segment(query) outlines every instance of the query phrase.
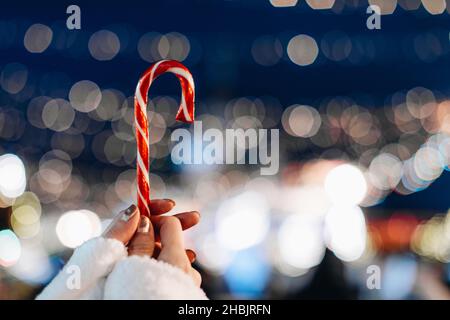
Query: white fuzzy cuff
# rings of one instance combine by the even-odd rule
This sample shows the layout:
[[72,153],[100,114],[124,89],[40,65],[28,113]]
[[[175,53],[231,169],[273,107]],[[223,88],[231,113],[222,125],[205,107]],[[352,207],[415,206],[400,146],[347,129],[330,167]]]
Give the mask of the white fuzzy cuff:
[[147,257],[136,256],[132,256],[118,262],[111,273],[106,280],[104,296],[105,299],[120,300],[128,299],[137,300],[167,300],[171,299],[188,300],[206,300],[207,298],[203,290],[196,286],[191,278],[184,272],[180,269],[164,262]]
[[106,277],[111,271],[117,261],[122,259],[127,256],[127,251],[123,243],[114,239],[95,238],[86,242],[76,249],[66,265],[45,289],[38,295],[36,299],[44,300],[63,299],[103,299],[103,289]]

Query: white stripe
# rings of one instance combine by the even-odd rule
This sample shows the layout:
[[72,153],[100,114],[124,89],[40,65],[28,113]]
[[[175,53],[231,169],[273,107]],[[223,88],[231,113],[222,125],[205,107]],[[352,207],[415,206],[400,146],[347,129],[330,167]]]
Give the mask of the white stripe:
[[[182,68],[175,67],[173,68],[169,68],[167,71],[183,77],[188,81],[193,90],[194,93],[195,91],[195,87],[193,79],[191,74]],[[182,92],[181,101],[181,106],[183,110],[183,113],[187,121],[192,121],[192,120],[187,109],[186,101],[185,99],[184,92]]]
[[[143,172],[143,176],[148,186],[149,184],[148,178],[148,174],[147,170],[143,164],[141,156],[138,153],[137,159],[138,165],[142,172]],[[137,192],[138,190],[138,195],[141,199],[149,213],[151,213],[150,212],[147,201],[146,200],[143,196],[140,190],[139,186],[138,185]]]
[[[149,124],[148,123],[147,113],[146,106],[139,104],[139,106],[140,110],[144,117],[145,123]],[[136,120],[137,127],[141,134],[143,136],[145,141],[147,145],[149,145],[148,140],[148,133],[147,135],[143,132],[143,128],[140,127],[138,122]]]
[[139,87],[138,86],[136,93],[136,97],[138,101],[139,106],[143,106],[145,107],[146,105],[143,99],[143,98],[140,93]]
[[149,87],[150,87],[153,81],[154,74],[157,69],[161,63],[165,62],[166,61],[168,60],[163,60],[158,62],[153,66],[153,67],[150,73],[149,80]]
[[[142,79],[138,84],[135,94],[138,101],[138,103],[141,107],[146,108],[147,106],[141,94],[140,89],[142,83]],[[155,71],[162,62],[166,61],[167,60],[164,60],[160,61],[154,65],[149,75],[149,85],[147,89],[147,93],[145,94],[148,94],[148,90],[150,87],[152,83]]]
[[183,110],[183,113],[187,121],[192,121],[187,109],[187,107],[184,94],[182,94],[181,101],[181,106]]
[[139,103],[139,105],[138,105],[141,111],[145,118],[147,118],[147,106],[144,101],[143,104]]
[[147,202],[141,193],[138,187],[138,195],[141,199],[145,206],[148,212],[149,214],[150,212],[150,210],[148,206]]
[[181,76],[185,78],[189,83],[193,90],[194,92],[195,90],[195,86],[192,75],[187,71],[181,68],[175,67],[167,69],[167,72],[170,72]]
[[139,153],[138,153],[137,157],[137,161],[139,166],[141,169],[141,171],[145,174],[143,174],[145,178],[146,181],[148,181],[148,176],[149,174],[147,170]]
[[141,106],[145,106],[145,103],[142,96],[141,95],[140,90],[141,82],[139,82],[136,89],[135,95],[138,102],[138,105]]
[[143,130],[140,126],[138,122],[136,120],[135,124],[136,122],[136,127],[143,138],[146,145],[149,145],[149,143],[147,135],[146,136]]

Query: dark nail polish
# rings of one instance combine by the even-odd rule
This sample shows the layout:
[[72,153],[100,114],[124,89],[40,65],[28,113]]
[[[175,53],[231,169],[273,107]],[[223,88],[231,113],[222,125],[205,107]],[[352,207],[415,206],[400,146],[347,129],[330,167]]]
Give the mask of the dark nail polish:
[[195,261],[196,259],[196,254],[193,250],[189,249],[187,249],[186,252],[187,255],[189,260],[190,260],[191,263]]
[[145,216],[141,216],[141,218],[137,232],[138,231],[140,233],[148,233],[150,229],[150,220]]
[[134,204],[132,205],[124,211],[122,215],[121,220],[126,221],[127,221],[137,212],[137,208]]

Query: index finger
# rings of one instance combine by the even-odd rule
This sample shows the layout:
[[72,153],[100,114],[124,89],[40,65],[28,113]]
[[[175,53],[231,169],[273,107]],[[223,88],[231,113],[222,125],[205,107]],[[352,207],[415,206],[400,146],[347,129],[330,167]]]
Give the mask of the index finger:
[[[171,216],[175,217],[180,220],[181,225],[183,230],[189,229],[199,223],[200,217],[200,215],[198,211],[191,211],[189,212],[184,212],[176,214]],[[150,218],[155,227],[155,232],[157,232],[158,233],[161,226],[161,224],[164,218],[169,217],[167,216],[151,216]]]
[[173,200],[169,199],[153,199],[155,200],[151,200],[149,206],[151,216],[152,215],[160,215],[168,212],[175,206],[175,202]]

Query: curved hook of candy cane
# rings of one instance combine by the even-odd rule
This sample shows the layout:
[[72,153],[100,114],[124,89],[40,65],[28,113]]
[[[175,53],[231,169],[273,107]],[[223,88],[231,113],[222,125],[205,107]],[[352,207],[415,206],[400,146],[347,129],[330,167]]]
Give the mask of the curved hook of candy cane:
[[163,60],[154,64],[147,69],[141,77],[136,88],[135,99],[135,118],[137,149],[137,172],[138,194],[138,207],[142,215],[150,216],[150,211],[149,207],[150,199],[149,168],[149,137],[147,113],[146,109],[148,101],[148,91],[153,81],[162,74],[168,72],[175,74],[179,81],[182,89],[180,106],[176,116],[176,120],[189,123],[194,121],[195,104],[195,87],[192,75],[187,68],[178,61],[168,60]]

